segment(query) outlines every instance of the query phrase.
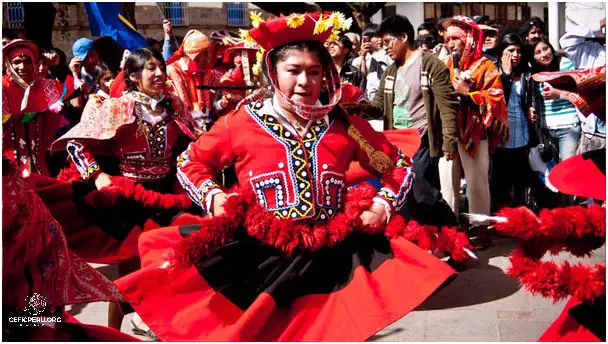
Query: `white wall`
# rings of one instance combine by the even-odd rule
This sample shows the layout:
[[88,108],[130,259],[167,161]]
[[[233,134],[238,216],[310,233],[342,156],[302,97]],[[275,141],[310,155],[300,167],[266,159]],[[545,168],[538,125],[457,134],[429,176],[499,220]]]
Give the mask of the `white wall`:
[[[393,5],[396,6],[396,14],[404,16],[408,18],[415,30],[420,25],[424,22],[424,4],[421,0],[421,2],[408,2],[404,3],[400,2],[388,2],[385,6],[389,6]],[[383,20],[382,15],[382,10],[379,10],[371,19],[372,23],[379,24]]]
[[[545,2],[528,2],[528,6],[530,7],[530,11],[531,11],[530,17],[538,17],[544,20],[544,9],[548,7],[547,3]],[[522,18],[522,20],[529,19],[527,18]]]

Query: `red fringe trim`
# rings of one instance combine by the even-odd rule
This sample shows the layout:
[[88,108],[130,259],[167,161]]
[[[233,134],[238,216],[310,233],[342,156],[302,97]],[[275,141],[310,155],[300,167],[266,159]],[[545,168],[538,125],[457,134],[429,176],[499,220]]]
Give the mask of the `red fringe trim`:
[[551,299],[555,302],[572,295],[584,302],[590,302],[599,297],[604,296],[606,292],[605,275],[605,264],[597,264],[590,266],[585,266],[580,264],[570,265],[567,261],[560,265],[553,262],[544,262],[528,257],[522,248],[515,249],[511,256],[512,267],[508,271],[508,275],[517,278],[524,286],[529,291],[533,294],[539,294]]
[[76,167],[73,163],[70,162],[69,167],[62,169],[59,173],[57,177],[58,180],[68,182],[82,180],[82,178]]
[[92,206],[108,208],[113,206],[119,198],[132,199],[139,202],[145,206],[156,209],[179,209],[186,210],[192,207],[192,203],[187,194],[164,194],[146,189],[143,185],[134,182],[124,177],[112,177],[112,185],[99,190],[94,191],[88,194],[85,198],[85,202]]
[[[328,222],[314,225],[295,221],[278,219],[259,204],[253,194],[249,193],[229,198],[224,206],[226,214],[218,217],[200,219],[201,230],[180,241],[176,246],[169,258],[172,262],[172,266],[189,266],[210,255],[219,247],[232,239],[235,230],[244,226],[250,236],[255,237],[263,243],[278,248],[290,256],[297,249],[315,251],[324,247],[331,247],[342,241],[355,229],[370,233],[378,232],[369,228],[361,228],[360,214],[372,205],[376,191],[369,183],[348,190],[344,209]],[[401,216],[394,216],[384,230],[388,238],[402,237],[415,242],[422,248],[450,252],[455,260],[463,261],[469,258],[463,248],[472,248],[465,233],[457,233],[455,228],[444,228],[440,234],[436,227],[419,225],[413,221],[407,224]]]
[[560,265],[552,262],[544,262],[540,261],[547,251],[555,255],[564,249],[577,256],[590,255],[592,251],[600,247],[605,243],[606,231],[606,218],[605,209],[597,205],[591,205],[587,208],[577,206],[542,210],[538,217],[530,210],[524,207],[502,209],[496,214],[508,218],[507,223],[495,223],[495,229],[522,240],[518,248],[511,253],[511,267],[507,274],[516,278],[533,294],[539,293],[546,297],[551,298],[554,302],[572,295],[584,302],[592,302],[595,298],[605,296],[605,264],[586,266],[580,264],[570,265],[567,261]]

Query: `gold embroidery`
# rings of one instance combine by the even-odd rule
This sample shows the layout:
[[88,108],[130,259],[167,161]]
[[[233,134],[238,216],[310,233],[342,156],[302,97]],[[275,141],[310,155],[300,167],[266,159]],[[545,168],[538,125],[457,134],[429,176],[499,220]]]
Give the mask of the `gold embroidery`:
[[390,169],[393,165],[392,160],[384,152],[374,149],[369,143],[362,135],[357,128],[352,125],[350,125],[348,129],[348,133],[358,144],[366,153],[369,159],[369,163],[375,170],[381,174],[383,174]]

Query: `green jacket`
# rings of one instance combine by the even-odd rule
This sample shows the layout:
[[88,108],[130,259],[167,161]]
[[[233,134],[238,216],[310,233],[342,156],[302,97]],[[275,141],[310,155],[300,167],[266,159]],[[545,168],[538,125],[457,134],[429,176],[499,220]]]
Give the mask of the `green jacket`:
[[[422,52],[421,84],[427,117],[428,135],[431,157],[441,156],[443,152],[457,152],[457,126],[458,100],[450,80],[450,72],[446,65],[430,52]],[[398,68],[394,62],[383,73],[376,96],[370,104],[383,112],[384,129],[393,129],[394,84]],[[392,81],[388,83],[391,88],[387,90],[385,86],[387,80]]]

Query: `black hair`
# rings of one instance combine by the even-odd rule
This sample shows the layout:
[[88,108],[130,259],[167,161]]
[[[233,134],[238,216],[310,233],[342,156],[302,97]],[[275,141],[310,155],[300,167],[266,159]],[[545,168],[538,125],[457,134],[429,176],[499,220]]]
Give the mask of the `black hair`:
[[421,37],[420,35],[416,41],[418,49],[419,48],[423,45],[427,45],[428,49],[433,49],[438,43],[437,39],[432,35],[422,35]]
[[93,78],[93,84],[99,86],[100,84],[101,79],[105,74],[109,72],[113,74],[111,70],[106,64],[102,62],[102,63],[98,64],[94,67],[92,76]]
[[158,45],[162,47],[161,42],[153,38],[149,37],[147,38],[146,39],[147,43],[147,47],[151,47],[150,48],[154,47],[154,45]]
[[502,37],[499,46],[498,63],[502,63],[500,58],[507,47],[512,45],[516,45],[520,47],[522,55],[519,65],[514,68],[512,72],[513,75],[519,75],[526,69],[528,64],[527,60],[524,56],[524,50],[525,48],[524,43],[520,36],[514,33],[508,33]]
[[546,33],[545,28],[545,23],[538,17],[532,17],[526,21],[521,27],[520,35],[524,38],[528,35],[529,31],[534,27],[536,27],[540,29],[543,33]]
[[141,77],[141,74],[148,60],[153,57],[160,61],[162,65],[162,69],[166,72],[166,65],[161,53],[153,49],[149,48],[142,48],[131,52],[127,58],[124,65],[124,80],[126,85],[126,89],[132,91],[138,90],[137,83],[131,80],[130,77],[132,76],[138,79]]
[[430,21],[425,21],[427,22],[423,22],[417,29],[417,33],[422,30],[427,30],[434,36],[438,35],[436,25],[435,23]]
[[[333,61],[332,57],[322,43],[315,41],[304,41],[296,43],[285,45],[274,49],[270,51],[269,56],[270,66],[268,67],[276,72],[276,67],[277,63],[286,59],[287,59],[289,50],[298,50],[316,53],[324,70],[328,68]],[[352,47],[352,41],[351,43],[351,49]]]
[[379,26],[376,24],[371,24],[363,30],[361,36],[364,37],[377,37],[379,36],[378,32]]
[[[559,71],[560,67],[561,56],[557,54],[555,49],[546,37],[537,37],[530,40],[526,43],[524,57],[530,62],[531,66],[531,72],[534,73],[542,71]],[[549,46],[553,54],[553,58],[548,68],[541,65],[535,61],[534,56],[534,51],[537,45],[542,42]]]
[[415,46],[415,35],[413,27],[408,18],[404,16],[399,15],[395,15],[387,18],[382,21],[379,28],[379,35],[389,34],[396,37],[400,36],[404,33],[406,34],[408,42],[411,46]]
[[20,38],[19,37],[17,33],[17,32],[11,29],[6,28],[2,28],[2,37],[5,38],[12,40]]
[[354,50],[353,49],[353,43],[348,36],[344,35],[343,35],[337,40],[341,42],[344,47],[350,51]]

